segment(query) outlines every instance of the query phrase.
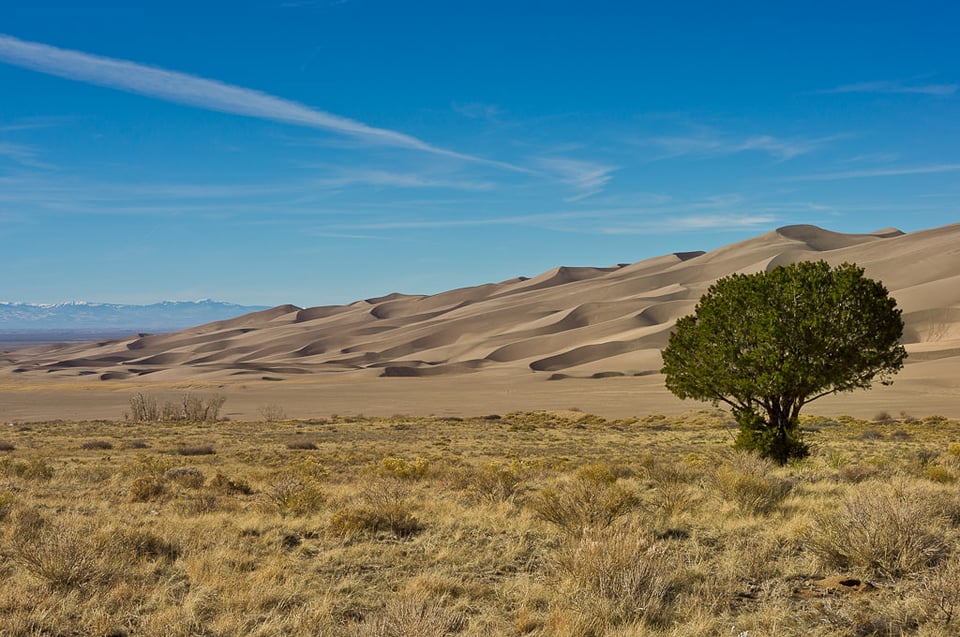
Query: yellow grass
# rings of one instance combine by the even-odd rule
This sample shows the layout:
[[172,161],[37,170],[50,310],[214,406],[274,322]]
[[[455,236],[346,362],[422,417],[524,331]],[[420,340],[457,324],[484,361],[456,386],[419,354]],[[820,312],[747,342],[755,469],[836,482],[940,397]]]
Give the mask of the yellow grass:
[[[651,635],[947,635],[960,633],[960,451],[960,425],[944,419],[897,419],[883,424],[842,417],[805,419],[813,456],[781,469],[731,451],[730,417],[716,410],[615,421],[570,411],[503,414],[501,418],[339,418],[206,423],[57,422],[2,426],[0,454],[0,635],[356,635],[548,635],[632,637]],[[182,450],[200,448],[214,452],[183,456]]]

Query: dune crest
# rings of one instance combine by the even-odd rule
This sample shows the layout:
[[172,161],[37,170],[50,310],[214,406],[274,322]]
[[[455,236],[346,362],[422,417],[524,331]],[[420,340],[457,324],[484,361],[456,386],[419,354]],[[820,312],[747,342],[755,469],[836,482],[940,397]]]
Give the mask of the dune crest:
[[416,377],[490,373],[536,375],[544,378],[603,378],[652,375],[659,371],[661,351],[677,318],[691,312],[700,296],[716,279],[737,272],[756,272],[803,260],[856,263],[865,267],[868,275],[884,282],[903,310],[906,326],[904,341],[916,361],[960,361],[960,241],[960,224],[907,234],[891,228],[867,234],[842,234],[807,225],[789,226],[709,252],[683,252],[611,267],[559,267],[531,278],[523,277],[431,295],[392,294],[344,305],[308,308],[286,305],[165,335],[137,335],[112,341],[20,350],[0,356],[0,374],[42,378],[96,377],[116,384],[139,378],[169,381],[296,378],[305,375]]

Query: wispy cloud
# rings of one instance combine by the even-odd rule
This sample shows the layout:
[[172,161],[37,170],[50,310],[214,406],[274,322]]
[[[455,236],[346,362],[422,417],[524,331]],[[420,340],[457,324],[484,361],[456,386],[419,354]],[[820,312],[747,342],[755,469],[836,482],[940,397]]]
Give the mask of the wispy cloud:
[[893,94],[920,94],[936,96],[947,96],[954,95],[960,88],[960,84],[953,83],[908,85],[898,81],[873,81],[848,84],[829,89],[821,90],[815,92],[823,94],[864,93]]
[[718,214],[710,215],[681,216],[621,223],[602,229],[603,233],[612,235],[658,233],[689,231],[714,230],[734,231],[750,229],[754,229],[760,226],[769,226],[777,221],[776,216],[764,214],[748,214],[736,215]]
[[25,145],[4,142],[0,142],[0,158],[6,158],[14,162],[23,166],[35,168],[49,168],[50,166],[37,159],[37,152],[33,147]]
[[960,164],[937,164],[935,165],[865,170],[851,171],[844,171],[785,177],[783,181],[825,181],[882,177],[956,172],[960,172]]
[[567,199],[567,201],[577,201],[598,193],[602,191],[612,178],[611,173],[618,169],[613,166],[609,166],[590,161],[561,158],[540,158],[537,163],[547,172],[563,183],[577,191],[576,195]]
[[405,148],[520,172],[530,172],[524,168],[507,163],[482,158],[439,147],[404,133],[372,126],[252,89],[232,85],[213,80],[118,59],[108,58],[27,41],[0,34],[0,61],[16,66],[56,76],[210,110],[263,119],[330,131],[335,133],[359,138],[381,145]]
[[813,152],[841,137],[833,136],[809,139],[787,138],[780,138],[769,135],[757,135],[746,137],[735,137],[710,131],[692,135],[664,136],[651,138],[644,141],[664,150],[667,158],[689,155],[714,156],[730,155],[750,151],[764,152],[780,160],[789,160],[795,157]]
[[481,181],[456,180],[432,178],[410,173],[401,173],[379,170],[359,170],[312,181],[311,184],[326,188],[338,188],[359,185],[380,187],[415,188],[439,188],[472,191],[488,191],[494,188],[493,183]]
[[453,111],[465,117],[472,119],[480,119],[495,122],[505,113],[498,105],[478,102],[461,103],[454,102],[450,104]]

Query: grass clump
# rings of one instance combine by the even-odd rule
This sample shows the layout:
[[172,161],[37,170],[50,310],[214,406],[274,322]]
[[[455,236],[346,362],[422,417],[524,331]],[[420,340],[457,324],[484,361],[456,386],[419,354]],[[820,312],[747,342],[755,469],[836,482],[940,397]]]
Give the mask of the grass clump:
[[386,480],[370,486],[360,494],[359,502],[341,507],[334,512],[328,524],[327,531],[329,535],[343,539],[352,539],[365,535],[387,534],[399,538],[407,538],[415,535],[424,530],[425,526],[415,514],[409,498],[409,491],[404,483],[390,480]]
[[813,527],[807,531],[805,537],[807,547],[826,567],[843,569],[854,568],[873,576],[894,579],[920,571],[937,563],[947,555],[950,545],[946,531],[947,521],[942,509],[931,497],[930,493],[901,481],[890,483],[870,481],[861,484],[834,509],[818,513]]
[[28,573],[54,589],[61,590],[75,588],[104,576],[101,566],[102,559],[107,550],[105,544],[87,527],[67,524],[47,519],[34,508],[23,508],[11,514],[6,535],[12,550],[13,560]]
[[196,467],[177,467],[167,470],[164,474],[164,480],[175,483],[183,487],[194,489],[198,489],[203,486],[205,479],[204,475],[201,470]]
[[777,466],[771,461],[746,452],[739,452],[719,465],[714,474],[714,484],[721,497],[734,505],[742,512],[747,514],[762,515],[769,514],[777,508],[790,492],[793,487],[793,481],[779,476]]
[[325,504],[326,496],[315,481],[302,479],[296,476],[282,476],[271,483],[264,493],[274,508],[283,516],[292,515],[296,516],[309,514],[317,511]]
[[528,471],[519,461],[513,461],[509,463],[490,461],[477,466],[464,468],[457,474],[457,482],[459,486],[477,499],[496,502],[502,502],[511,501],[523,488]]
[[578,534],[589,528],[604,528],[637,507],[640,501],[633,492],[617,482],[610,469],[597,465],[580,470],[574,478],[558,481],[556,485],[544,488],[534,495],[529,504],[538,517],[553,524],[570,533]]
[[313,442],[309,440],[291,440],[286,443],[286,448],[292,450],[317,450],[317,445]]
[[54,469],[50,463],[43,457],[35,456],[25,460],[16,460],[10,457],[6,457],[0,458],[0,475],[38,481],[48,481],[52,479],[54,475]]
[[634,528],[589,531],[578,537],[571,538],[553,555],[552,562],[562,593],[567,602],[564,608],[555,610],[551,620],[556,633],[589,636],[610,634],[610,630],[626,625],[643,625],[654,628],[667,626],[674,611],[674,601],[686,578],[685,569],[674,544],[653,541],[641,530]]

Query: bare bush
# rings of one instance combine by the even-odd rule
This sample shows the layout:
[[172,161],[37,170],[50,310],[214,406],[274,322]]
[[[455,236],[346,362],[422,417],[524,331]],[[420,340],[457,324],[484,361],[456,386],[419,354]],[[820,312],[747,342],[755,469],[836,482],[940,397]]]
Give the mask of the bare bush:
[[130,398],[130,410],[128,414],[129,419],[138,422],[178,421],[183,420],[194,422],[212,422],[218,420],[221,409],[225,403],[226,397],[220,394],[204,397],[186,393],[181,399],[179,404],[171,401],[160,403],[155,397],[138,393]]
[[218,420],[220,411],[226,401],[226,397],[221,394],[217,394],[206,397],[197,396],[190,394],[186,394],[182,400],[182,416],[184,420],[195,422],[212,422]]

